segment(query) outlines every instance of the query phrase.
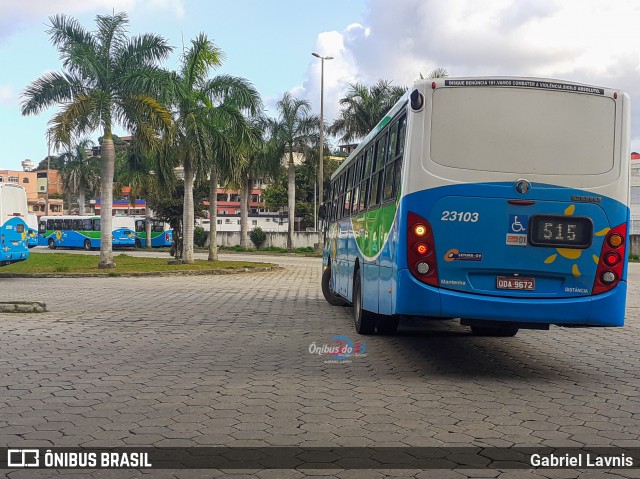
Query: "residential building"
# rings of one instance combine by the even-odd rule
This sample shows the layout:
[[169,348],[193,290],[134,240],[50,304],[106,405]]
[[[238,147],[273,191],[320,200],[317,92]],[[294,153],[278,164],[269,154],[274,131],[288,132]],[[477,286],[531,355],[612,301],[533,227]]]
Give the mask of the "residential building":
[[[19,184],[25,188],[27,195],[28,207],[28,211],[40,216],[47,214],[46,210],[47,184],[48,184],[49,195],[62,195],[63,191],[62,182],[58,170],[49,170],[22,171],[14,170],[0,170],[0,182]],[[59,215],[63,214],[63,200],[59,198],[53,198],[49,197],[49,215]]]

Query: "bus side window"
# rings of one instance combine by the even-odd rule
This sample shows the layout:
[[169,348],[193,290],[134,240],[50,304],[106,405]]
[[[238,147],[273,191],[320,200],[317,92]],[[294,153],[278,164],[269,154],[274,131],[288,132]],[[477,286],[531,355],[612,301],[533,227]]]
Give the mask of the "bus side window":
[[395,170],[394,181],[394,197],[398,197],[400,193],[399,188],[400,190],[401,176],[402,161],[403,159],[401,155],[395,162],[394,166]]
[[379,174],[378,172],[377,172],[373,174],[371,181],[371,190],[369,196],[369,207],[373,207],[377,205],[378,204],[377,197]]
[[385,163],[385,150],[387,135],[386,130],[382,137],[377,141],[376,146],[376,160],[375,171],[382,169]]
[[39,222],[39,226],[38,231],[40,234],[45,234],[46,232],[46,221],[43,220]]
[[406,130],[406,116],[403,116],[399,121],[398,141],[398,155],[402,155],[404,151],[405,136]]
[[351,210],[353,214],[354,214],[358,213],[359,201],[360,191],[360,187],[358,184],[354,189],[353,191],[352,206]]
[[63,223],[61,219],[54,219],[54,228],[52,229],[59,230],[63,229]]
[[82,231],[83,221],[79,219],[75,219],[73,220],[72,221],[72,227],[74,231]]
[[55,228],[55,224],[52,218],[47,220],[47,225],[46,229],[49,230],[54,230]]
[[156,222],[153,222],[152,231],[155,232],[163,232],[164,230],[164,226],[163,222],[158,221],[154,221]]
[[387,201],[393,199],[394,174],[394,163],[388,163],[385,169],[384,177],[383,196],[383,201]]
[[86,231],[91,231],[92,229],[92,220],[90,219],[84,219],[83,222],[83,230]]
[[344,197],[343,204],[343,217],[349,216],[350,215],[351,203],[351,190],[347,191],[347,192]]
[[361,190],[360,199],[360,205],[359,209],[361,212],[365,210],[367,206],[366,201],[367,196],[368,192],[368,187],[370,183],[370,178],[366,178],[362,181],[360,189]]
[[390,130],[388,147],[387,158],[387,163],[391,162],[395,159],[397,147],[397,132],[398,122],[395,122],[391,125]]
[[145,230],[144,220],[136,220],[135,223],[135,231],[138,232],[144,232]]
[[93,231],[100,231],[100,219],[98,218],[94,219],[93,220]]

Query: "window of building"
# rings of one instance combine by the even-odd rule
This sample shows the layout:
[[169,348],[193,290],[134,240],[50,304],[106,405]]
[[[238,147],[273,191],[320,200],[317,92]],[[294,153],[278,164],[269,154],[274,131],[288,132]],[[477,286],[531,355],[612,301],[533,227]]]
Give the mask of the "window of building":
[[630,204],[635,205],[640,205],[640,186],[631,186],[630,191]]
[[8,178],[9,182],[19,183],[17,182],[19,182],[19,178],[15,176],[9,176]]
[[27,177],[23,177],[22,182],[25,183],[29,183],[29,178]]
[[257,220],[252,220],[252,224],[253,226],[257,226],[258,223]]

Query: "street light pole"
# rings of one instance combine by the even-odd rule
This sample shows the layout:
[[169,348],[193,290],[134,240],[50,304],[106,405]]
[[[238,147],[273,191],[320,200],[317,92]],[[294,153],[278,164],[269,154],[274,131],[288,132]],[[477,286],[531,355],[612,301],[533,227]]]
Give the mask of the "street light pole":
[[[324,135],[324,120],[323,109],[324,93],[323,89],[324,83],[324,61],[334,59],[330,56],[323,57],[315,52],[311,54],[321,60],[321,91],[320,114],[320,135],[319,158],[318,181],[318,206],[323,205],[323,157]],[[319,238],[319,245],[320,249],[323,249],[323,239],[321,235]],[[316,231],[318,230],[317,223],[316,226]]]
[[48,142],[47,166],[46,187],[45,211],[45,215],[49,215],[49,185],[50,163],[50,143]]

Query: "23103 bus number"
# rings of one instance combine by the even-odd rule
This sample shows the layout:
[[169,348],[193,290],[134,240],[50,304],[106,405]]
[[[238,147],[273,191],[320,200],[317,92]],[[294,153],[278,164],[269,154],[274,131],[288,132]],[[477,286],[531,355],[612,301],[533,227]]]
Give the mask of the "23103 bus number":
[[471,222],[476,223],[479,219],[479,212],[473,212],[451,211],[446,210],[442,212],[441,221],[450,221],[467,222]]

